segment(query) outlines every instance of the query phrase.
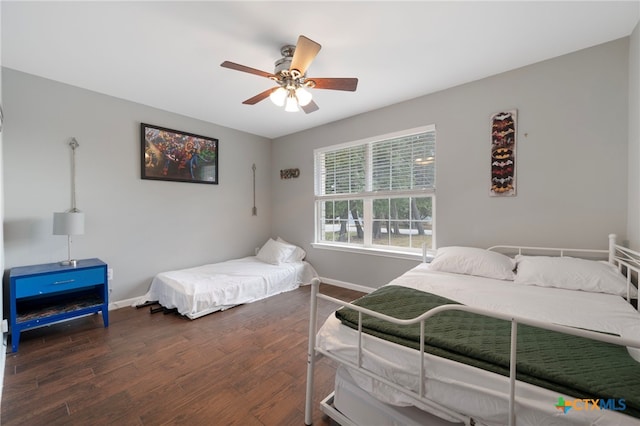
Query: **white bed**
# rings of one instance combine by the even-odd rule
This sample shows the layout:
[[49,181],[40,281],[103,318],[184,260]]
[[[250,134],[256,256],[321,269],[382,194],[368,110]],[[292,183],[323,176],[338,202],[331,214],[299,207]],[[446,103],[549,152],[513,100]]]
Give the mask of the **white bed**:
[[[335,392],[323,401],[323,410],[342,424],[369,424],[373,418],[376,424],[418,424],[553,425],[639,425],[640,420],[613,409],[594,410],[586,409],[573,397],[457,362],[427,353],[421,358],[418,351],[386,341],[345,326],[332,314],[315,335],[316,320],[312,309],[310,329],[310,346],[307,397],[313,392],[313,366],[316,353],[327,356],[341,363],[337,373]],[[419,265],[388,284],[412,288],[448,298],[491,315],[501,315],[522,324],[530,321],[553,327],[558,324],[620,335],[624,344],[640,347],[640,314],[625,300],[625,296],[636,296],[635,288],[613,268],[605,269],[605,279],[611,271],[616,275],[612,282],[593,280],[600,275],[588,269],[611,266],[590,260],[586,266],[588,274],[568,277],[557,271],[556,265],[546,271],[554,271],[554,279],[566,288],[526,285],[528,280],[537,279],[545,273],[544,257],[518,257],[522,270],[522,276],[509,277],[508,266],[503,270],[484,259],[477,263],[456,260],[457,273],[445,272],[452,263],[436,262]],[[612,250],[619,254],[610,256],[610,262],[629,266],[629,272],[637,269],[637,254],[626,250],[622,252],[612,239]],[[556,407],[560,396],[577,403],[576,408],[566,413]],[[306,423],[310,424],[310,402],[308,398]],[[588,287],[590,291],[571,289],[578,284]],[[492,277],[468,275],[475,270]],[[640,356],[629,349],[640,364]],[[312,295],[312,308],[317,297]],[[320,299],[333,300],[320,294]],[[547,258],[553,263],[558,258]],[[570,257],[562,261],[573,262]]]
[[137,301],[136,305],[147,302],[156,302],[167,309],[176,309],[178,313],[191,319],[195,319],[214,312],[263,299],[277,294],[296,289],[300,284],[309,284],[318,275],[310,264],[303,260],[305,253],[298,247],[281,240],[270,240],[258,252],[256,256],[252,256],[190,268],[159,273],[152,280],[148,293]]

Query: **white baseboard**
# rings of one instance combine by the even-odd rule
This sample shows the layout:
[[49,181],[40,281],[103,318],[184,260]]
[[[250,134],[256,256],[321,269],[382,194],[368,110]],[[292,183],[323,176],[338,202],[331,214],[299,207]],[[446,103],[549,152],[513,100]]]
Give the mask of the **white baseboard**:
[[125,307],[130,307],[135,306],[133,305],[141,302],[142,295],[141,297],[137,297],[113,302],[109,302],[108,309],[111,310],[119,309]]
[[[376,289],[374,288],[360,285],[324,277],[319,277],[322,283],[344,288],[365,293],[369,293]],[[139,303],[143,302],[143,296],[133,298],[110,302],[107,309],[112,310],[119,309],[125,307],[132,307]]]
[[3,333],[2,338],[2,349],[0,353],[0,400],[1,402],[3,388],[4,374],[6,358],[6,354],[8,350],[8,333]]
[[344,288],[365,293],[369,293],[375,290],[375,288],[360,285],[333,279],[325,277],[320,277],[322,283],[331,285]]

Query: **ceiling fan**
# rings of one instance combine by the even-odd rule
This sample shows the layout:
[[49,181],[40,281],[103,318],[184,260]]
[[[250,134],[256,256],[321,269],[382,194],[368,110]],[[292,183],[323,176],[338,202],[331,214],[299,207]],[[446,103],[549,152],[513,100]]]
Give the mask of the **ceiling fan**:
[[358,78],[311,78],[306,76],[306,72],[309,66],[321,49],[321,45],[300,34],[296,46],[286,45],[281,48],[282,59],[276,60],[274,74],[228,61],[224,61],[221,66],[227,68],[269,78],[278,84],[277,86],[264,91],[244,101],[243,104],[253,105],[269,97],[274,104],[285,107],[285,111],[296,112],[301,108],[306,114],[318,110],[318,106],[312,99],[312,94],[306,89],[324,89],[348,91],[355,91],[358,83]]

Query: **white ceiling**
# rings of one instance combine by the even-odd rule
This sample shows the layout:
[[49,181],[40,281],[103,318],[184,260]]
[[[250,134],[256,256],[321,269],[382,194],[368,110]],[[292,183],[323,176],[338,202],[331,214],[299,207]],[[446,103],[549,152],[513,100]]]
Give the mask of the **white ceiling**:
[[[151,1],[135,2],[54,2],[17,2],[2,0],[2,66],[266,137],[275,138],[451,87],[629,35],[640,18],[640,1],[498,2],[421,1],[401,2],[330,1],[184,2]],[[285,112],[267,99],[252,107],[241,102],[273,86],[270,79],[219,67],[225,59],[271,73],[284,44],[295,44],[300,33],[321,44],[322,49],[308,70],[309,77],[359,77],[358,91],[312,90],[319,110],[310,114]]]

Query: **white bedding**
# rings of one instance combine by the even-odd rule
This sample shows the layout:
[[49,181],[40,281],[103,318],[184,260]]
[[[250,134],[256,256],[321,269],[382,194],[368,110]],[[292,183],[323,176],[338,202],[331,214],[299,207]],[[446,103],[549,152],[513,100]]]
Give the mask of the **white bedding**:
[[[640,319],[640,314],[620,296],[533,286],[520,286],[512,282],[429,270],[429,264],[422,264],[389,283],[434,293],[468,305],[505,313],[566,325],[625,335],[625,330],[636,329]],[[481,424],[494,425],[508,424],[508,378],[432,355],[425,354],[426,378],[425,383],[426,397],[458,413],[472,414]],[[560,394],[518,381],[516,392],[517,425],[639,425],[640,421],[611,410],[571,410],[566,414],[554,407]],[[376,373],[418,390],[419,352],[367,335],[363,335],[363,365]],[[357,331],[342,325],[335,315],[331,315],[317,334],[317,348],[346,356],[356,363]],[[358,385],[384,402],[401,406],[415,405],[428,411],[434,411],[419,402],[361,374],[350,371]],[[576,399],[565,395],[566,400]]]
[[308,262],[300,261],[276,265],[263,262],[255,256],[254,256],[191,268],[160,273],[153,278],[149,291],[140,301],[157,301],[167,309],[177,308],[179,313],[193,319],[197,318],[212,312],[255,301],[284,292],[296,289],[301,284],[309,283],[318,274]]
[[452,423],[434,415],[427,413],[412,406],[398,406],[382,403],[374,397],[362,390],[356,383],[346,367],[340,365],[336,371],[333,399],[333,406],[342,414],[358,425],[391,425],[414,426],[463,426],[462,422]]

